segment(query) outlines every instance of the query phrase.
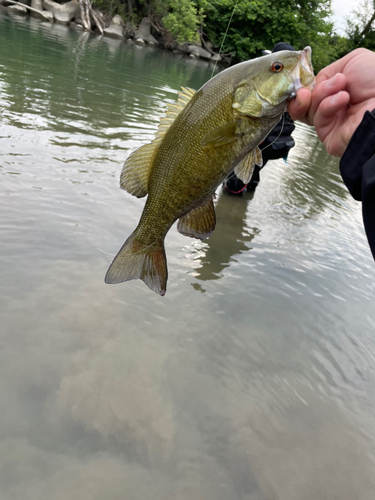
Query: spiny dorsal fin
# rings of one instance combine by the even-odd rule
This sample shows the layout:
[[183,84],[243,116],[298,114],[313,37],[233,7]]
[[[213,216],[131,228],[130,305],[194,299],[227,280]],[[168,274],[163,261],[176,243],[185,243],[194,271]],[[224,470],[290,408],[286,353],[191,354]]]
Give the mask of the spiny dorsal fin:
[[172,104],[167,103],[168,109],[165,117],[160,118],[160,123],[154,141],[139,148],[128,157],[123,167],[120,179],[120,187],[129,193],[139,198],[146,196],[148,192],[148,182],[154,159],[163,138],[166,132],[172,124],[178,115],[185,107],[196,92],[189,88],[182,87],[182,92],[180,92],[176,103]]
[[216,222],[216,218],[212,196],[211,197],[197,207],[195,208],[179,219],[177,227],[178,231],[183,235],[201,239],[205,239],[211,235],[215,228]]
[[243,159],[234,169],[235,174],[244,184],[248,184],[250,182],[254,169],[255,164],[262,167],[263,162],[261,150],[257,147],[249,152]]
[[176,103],[171,104],[167,103],[168,108],[166,112],[166,116],[161,118],[157,133],[155,138],[162,138],[177,117],[190,101],[195,94],[194,90],[189,88],[181,87],[183,89],[178,94],[178,98]]

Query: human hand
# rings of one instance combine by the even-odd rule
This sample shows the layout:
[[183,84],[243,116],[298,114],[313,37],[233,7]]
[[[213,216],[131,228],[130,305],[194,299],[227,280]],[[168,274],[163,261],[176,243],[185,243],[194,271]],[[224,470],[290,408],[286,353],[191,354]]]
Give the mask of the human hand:
[[341,157],[345,151],[351,137],[361,121],[366,110],[372,111],[375,107],[375,53],[366,49],[357,49],[320,71],[316,78],[316,86],[312,92],[304,88],[298,90],[296,99],[289,103],[288,110],[293,120],[299,120],[314,126],[319,137],[325,146],[329,154]]

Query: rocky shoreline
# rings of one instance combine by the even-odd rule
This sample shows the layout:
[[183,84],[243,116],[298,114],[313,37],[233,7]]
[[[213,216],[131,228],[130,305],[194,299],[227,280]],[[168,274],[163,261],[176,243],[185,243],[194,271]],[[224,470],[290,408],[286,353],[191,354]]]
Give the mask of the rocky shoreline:
[[[151,23],[148,17],[142,19],[141,23],[131,36],[127,32],[124,20],[121,16],[115,15],[112,19],[105,13],[92,7],[90,0],[71,0],[62,4],[58,3],[53,0],[0,0],[0,3],[6,12],[17,15],[29,15],[32,17],[64,25],[70,25],[80,29],[98,33],[100,35],[124,40],[131,39],[138,45],[147,45],[153,47],[166,48],[151,34]],[[176,44],[173,48],[173,52],[183,53],[192,58],[199,58],[215,62],[223,61],[221,56],[213,51],[208,45],[204,48],[200,46],[189,43],[184,43],[181,45]]]

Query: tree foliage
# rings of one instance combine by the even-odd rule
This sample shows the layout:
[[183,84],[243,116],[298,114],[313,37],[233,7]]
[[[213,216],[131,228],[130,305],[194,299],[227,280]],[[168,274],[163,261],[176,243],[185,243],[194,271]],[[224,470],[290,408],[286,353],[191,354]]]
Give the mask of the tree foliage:
[[[167,31],[172,38],[179,43],[185,42],[198,43],[203,39],[203,43],[210,41],[217,52],[223,43],[221,53],[231,54],[233,62],[237,62],[261,55],[263,49],[272,49],[275,44],[281,41],[289,42],[297,49],[301,49],[308,45],[312,47],[314,67],[318,70],[333,61],[339,52],[344,52],[347,48],[343,40],[333,32],[333,24],[328,20],[331,13],[331,0],[268,0],[96,0],[102,3],[108,2],[112,12],[116,10],[130,22],[137,23],[145,15],[154,20],[154,27],[163,27],[155,36],[160,36]],[[374,2],[375,0],[364,0],[365,3]]]
[[178,43],[189,42],[198,43],[199,41],[198,29],[199,23],[198,9],[191,0],[168,0],[162,8],[159,4],[160,11],[162,15],[162,20],[165,28],[169,30]]
[[375,0],[363,0],[359,5],[357,9],[354,9],[346,19],[346,29],[345,29],[348,39],[349,50],[352,50],[359,47],[363,47],[371,50],[375,50]]
[[272,0],[238,0],[237,4],[235,0],[197,0],[198,4],[202,7],[205,13],[205,32],[210,40],[217,46],[221,44],[232,13],[233,15],[223,47],[223,52],[232,52],[238,61],[261,55],[262,49],[271,49],[278,42],[285,41],[300,49],[308,45],[312,47],[315,59],[321,61],[321,65],[325,64],[329,57],[330,49],[328,41],[333,25],[325,19],[331,14],[331,0],[280,0],[276,3]]

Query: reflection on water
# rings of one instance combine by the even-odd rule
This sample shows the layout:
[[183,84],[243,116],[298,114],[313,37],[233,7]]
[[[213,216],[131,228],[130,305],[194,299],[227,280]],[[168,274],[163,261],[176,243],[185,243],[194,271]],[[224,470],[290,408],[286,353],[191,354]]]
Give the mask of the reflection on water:
[[257,228],[248,228],[246,225],[246,213],[248,204],[254,196],[253,192],[246,193],[243,197],[239,197],[226,194],[223,190],[215,204],[215,208],[217,219],[217,225],[214,232],[207,241],[198,260],[200,266],[197,270],[197,279],[204,281],[214,279],[219,279],[222,275],[222,271],[229,266],[233,257],[249,250],[251,240],[261,231]]
[[212,66],[165,52],[100,37],[56,25],[0,14],[0,276],[0,401],[0,500],[123,500],[314,500],[319,499],[372,500],[374,495],[375,369],[374,265],[364,236],[359,205],[350,198],[338,174],[338,161],[327,156],[312,130],[299,124],[295,132],[296,146],[290,153],[287,165],[278,160],[267,164],[256,192],[237,198],[217,192],[217,229],[204,243],[183,237],[173,227],[165,240],[170,273],[168,295],[162,299],[137,281],[109,287],[102,282],[112,256],[137,224],[144,202],[118,189],[119,173],[127,154],[152,138],[166,99],[174,99],[181,85],[198,88],[211,76]]

